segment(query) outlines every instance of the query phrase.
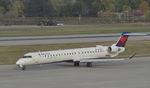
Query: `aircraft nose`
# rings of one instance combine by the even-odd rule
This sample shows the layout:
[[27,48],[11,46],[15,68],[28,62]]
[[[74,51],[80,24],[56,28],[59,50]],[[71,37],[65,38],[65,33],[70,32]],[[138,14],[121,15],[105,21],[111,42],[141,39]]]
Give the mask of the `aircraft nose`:
[[18,60],[16,63],[16,65],[20,65],[21,64],[21,60]]

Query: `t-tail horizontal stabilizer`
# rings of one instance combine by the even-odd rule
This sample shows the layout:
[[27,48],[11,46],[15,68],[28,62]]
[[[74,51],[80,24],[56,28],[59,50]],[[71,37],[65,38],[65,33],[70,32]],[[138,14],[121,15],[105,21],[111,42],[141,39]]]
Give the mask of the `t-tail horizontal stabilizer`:
[[148,34],[142,33],[133,33],[129,32],[122,35],[127,36],[146,36]]
[[126,32],[122,32],[122,33],[119,40],[117,41],[116,46],[119,47],[125,47],[126,44],[129,36],[146,36],[148,34],[140,33],[136,33]]

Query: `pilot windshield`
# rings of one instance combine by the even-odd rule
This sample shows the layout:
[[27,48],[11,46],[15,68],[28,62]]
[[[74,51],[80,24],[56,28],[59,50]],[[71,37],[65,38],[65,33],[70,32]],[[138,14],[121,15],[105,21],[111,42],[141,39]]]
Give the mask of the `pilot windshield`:
[[24,56],[21,58],[32,58],[32,56]]

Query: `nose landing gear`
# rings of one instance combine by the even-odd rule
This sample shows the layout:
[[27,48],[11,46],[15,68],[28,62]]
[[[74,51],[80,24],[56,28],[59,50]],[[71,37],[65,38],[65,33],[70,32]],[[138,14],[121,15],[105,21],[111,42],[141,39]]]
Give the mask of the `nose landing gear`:
[[17,65],[21,70],[25,70],[27,68],[23,65]]

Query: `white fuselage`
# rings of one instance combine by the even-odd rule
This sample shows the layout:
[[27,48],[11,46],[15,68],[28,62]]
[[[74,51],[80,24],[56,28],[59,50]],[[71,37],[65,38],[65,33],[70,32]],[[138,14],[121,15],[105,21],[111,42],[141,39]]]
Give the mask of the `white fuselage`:
[[99,58],[106,57],[114,55],[118,55],[118,52],[112,54],[108,52],[108,46],[101,46],[99,45],[95,47],[84,48],[70,49],[64,50],[50,51],[38,52],[28,53],[26,54],[15,63],[18,65],[28,65],[37,64],[50,63],[55,62],[70,61],[80,61],[82,59],[95,58]]
[[[144,34],[134,33],[126,32],[122,32],[122,33],[118,41],[114,44],[110,46],[106,46],[96,45],[96,47],[81,48],[73,49],[60,50],[52,51],[37,52],[29,53],[26,54],[16,62],[16,66],[17,65],[22,68],[23,71],[25,69],[25,65],[42,64],[46,63],[59,62],[63,62],[70,61],[74,62],[74,66],[79,66],[79,63],[87,63],[87,67],[89,67],[93,64],[90,64],[94,62],[111,61],[119,61],[124,59],[105,59],[105,57],[114,57],[125,51],[125,46],[128,39],[128,36],[135,35],[146,35]],[[135,56],[135,54],[134,53],[132,57],[131,55],[131,58]]]
[[101,46],[97,46],[97,47],[84,48],[72,49],[63,50],[51,51],[38,52],[28,53],[23,56],[31,56],[30,58],[26,57],[27,58],[20,58],[17,62],[16,64],[26,65],[37,64],[49,63],[54,62],[66,61],[68,60],[77,61],[81,59],[88,58],[95,58],[106,57],[107,53],[108,54],[106,50],[107,48]]

